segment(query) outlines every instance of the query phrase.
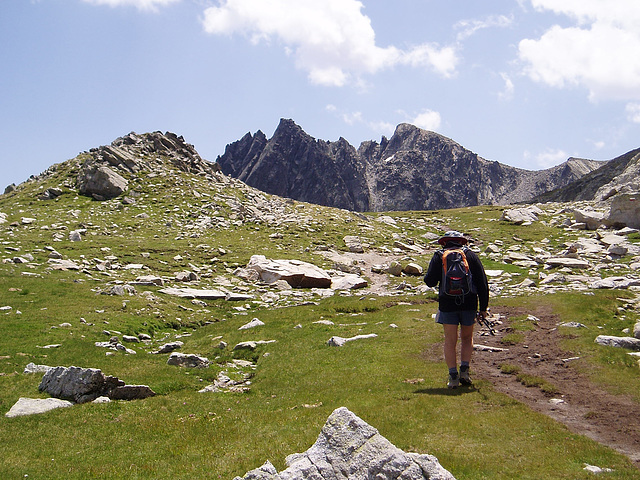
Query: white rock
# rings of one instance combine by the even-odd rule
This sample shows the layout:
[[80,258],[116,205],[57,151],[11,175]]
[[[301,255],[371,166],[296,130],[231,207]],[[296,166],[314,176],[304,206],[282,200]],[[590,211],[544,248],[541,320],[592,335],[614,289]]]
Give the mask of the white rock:
[[254,318],[248,323],[238,328],[238,330],[244,330],[254,328],[256,327],[265,325],[266,324],[257,318]]
[[378,336],[375,334],[369,334],[367,335],[359,335],[349,338],[345,338],[337,336],[331,337],[328,342],[327,342],[329,346],[334,346],[339,347],[344,346],[347,342],[364,339],[374,338]]
[[16,417],[44,413],[54,409],[73,406],[73,403],[69,401],[56,398],[36,399],[21,397],[11,408],[5,415],[7,417]]

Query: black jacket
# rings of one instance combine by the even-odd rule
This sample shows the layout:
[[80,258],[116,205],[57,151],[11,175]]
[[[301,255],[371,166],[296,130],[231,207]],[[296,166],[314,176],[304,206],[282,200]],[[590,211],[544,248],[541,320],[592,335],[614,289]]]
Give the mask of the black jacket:
[[[474,286],[477,293],[466,294],[463,299],[440,294],[439,297],[439,309],[444,312],[461,311],[486,311],[488,307],[489,295],[488,281],[482,264],[479,258],[474,252],[469,249],[465,248],[465,252],[471,273]],[[442,278],[442,256],[444,250],[435,252],[429,264],[427,272],[424,278],[425,283],[430,287],[436,287]],[[461,248],[457,245],[448,245],[444,248]]]

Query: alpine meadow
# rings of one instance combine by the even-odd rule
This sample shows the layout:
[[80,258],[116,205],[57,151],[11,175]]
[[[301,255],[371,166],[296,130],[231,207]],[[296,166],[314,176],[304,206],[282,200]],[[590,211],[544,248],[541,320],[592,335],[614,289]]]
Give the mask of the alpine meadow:
[[[516,205],[477,205],[446,209],[358,211],[277,196],[254,188],[200,157],[193,146],[174,133],[129,134],[63,162],[0,195],[0,328],[0,479],[63,479],[406,478],[505,479],[591,479],[596,471],[608,479],[640,479],[640,235],[635,225],[615,217],[618,200],[634,207],[633,179],[622,186],[619,172],[604,181],[601,169],[615,161],[593,164],[561,185],[566,190],[572,181],[600,182],[593,199],[544,198]],[[475,325],[471,386],[447,390],[442,327],[434,322],[439,292],[423,283],[424,271],[444,231],[461,231],[481,260],[489,278],[492,336],[486,325]],[[348,410],[352,431],[418,466],[432,460],[433,473],[424,465],[419,477],[385,474],[392,466],[376,456],[366,465],[350,463],[362,451],[355,447],[334,466],[333,477],[319,475],[322,466],[311,461],[330,436]],[[418,146],[397,142],[394,158],[418,158]],[[77,372],[76,384],[87,388],[89,375],[103,382],[95,391],[58,383]],[[46,400],[56,407],[36,414],[20,407]],[[304,457],[309,475],[285,473]],[[630,155],[621,169],[637,168],[638,156]],[[364,174],[361,186],[373,180]]]

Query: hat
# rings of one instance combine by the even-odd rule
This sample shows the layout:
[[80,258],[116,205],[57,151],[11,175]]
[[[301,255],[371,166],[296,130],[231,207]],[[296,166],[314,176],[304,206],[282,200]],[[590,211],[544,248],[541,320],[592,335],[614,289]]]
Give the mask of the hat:
[[439,244],[443,246],[450,242],[455,243],[459,243],[457,244],[464,245],[468,243],[467,239],[460,232],[456,231],[447,231],[438,241]]

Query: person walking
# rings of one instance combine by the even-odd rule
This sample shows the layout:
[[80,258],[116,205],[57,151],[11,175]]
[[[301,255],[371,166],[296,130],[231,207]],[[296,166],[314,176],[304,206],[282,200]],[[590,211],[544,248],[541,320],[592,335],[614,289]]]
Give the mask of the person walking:
[[[461,385],[472,385],[469,369],[473,348],[473,329],[477,315],[487,316],[489,297],[488,281],[482,264],[478,256],[466,246],[468,241],[459,231],[448,231],[437,241],[443,248],[433,254],[423,281],[431,288],[439,284],[439,309],[436,316],[436,322],[442,324],[444,329],[444,356],[449,372],[447,388],[455,388]],[[457,367],[457,350],[458,334],[460,338],[460,373]]]

